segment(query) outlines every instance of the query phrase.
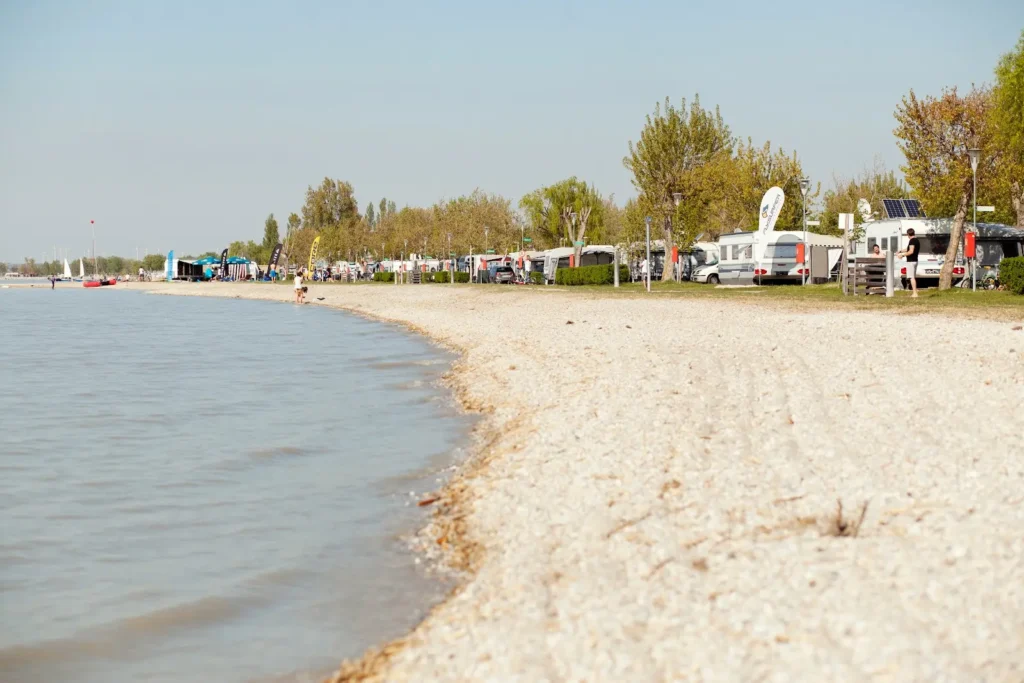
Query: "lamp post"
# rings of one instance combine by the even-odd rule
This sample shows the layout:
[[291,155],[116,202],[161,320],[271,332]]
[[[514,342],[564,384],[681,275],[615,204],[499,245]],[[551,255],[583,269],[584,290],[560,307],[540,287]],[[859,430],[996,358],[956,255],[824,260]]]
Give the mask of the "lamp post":
[[645,282],[646,290],[649,294],[651,290],[651,282],[650,278],[651,266],[650,259],[651,255],[650,244],[650,235],[651,217],[647,216],[645,220],[646,232],[646,239]]
[[488,238],[489,228],[486,226],[484,226],[485,242],[485,254],[487,253],[489,249],[489,245]]
[[[973,210],[973,214],[972,229],[975,234],[975,239],[977,239],[977,228],[976,224],[977,218],[977,170],[980,159],[981,150],[977,148],[970,148],[968,153],[972,170]],[[972,290],[976,292],[976,267],[977,259],[976,255],[972,260]]]
[[447,233],[448,245],[449,257],[451,265],[450,270],[450,284],[454,284],[455,269],[454,264],[454,259],[452,258],[451,243],[451,232]]
[[[675,208],[678,209],[681,203],[682,193],[673,191],[672,196]],[[673,263],[674,273],[676,281],[681,281],[681,269],[678,263]],[[666,248],[665,259],[666,261],[669,256],[668,251],[668,245],[666,241],[665,250]],[[672,222],[672,218],[670,215],[669,220],[670,233],[671,235]]]
[[804,262],[800,264],[803,285],[807,285],[807,254],[808,250],[807,245],[808,238],[806,212],[806,197],[810,187],[810,180],[805,177],[800,179],[799,184],[802,197],[803,242],[804,248]]

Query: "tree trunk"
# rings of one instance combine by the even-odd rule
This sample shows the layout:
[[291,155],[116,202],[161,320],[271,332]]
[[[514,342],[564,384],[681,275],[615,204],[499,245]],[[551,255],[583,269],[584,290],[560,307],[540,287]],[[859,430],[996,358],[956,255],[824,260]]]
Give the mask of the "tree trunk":
[[1016,227],[1019,229],[1024,229],[1024,183],[1018,180],[1011,182],[1011,200],[1016,216]]
[[958,208],[954,217],[945,259],[940,271],[939,290],[949,290],[952,286],[952,272],[957,258],[970,203],[970,182],[968,182],[962,191]]
[[[663,237],[665,245],[665,249],[663,263],[663,271],[661,279],[662,282],[673,280],[673,265],[671,261],[671,253],[673,245],[673,239],[671,223],[671,219],[666,217],[663,226]],[[651,268],[652,264],[648,264],[648,267]]]

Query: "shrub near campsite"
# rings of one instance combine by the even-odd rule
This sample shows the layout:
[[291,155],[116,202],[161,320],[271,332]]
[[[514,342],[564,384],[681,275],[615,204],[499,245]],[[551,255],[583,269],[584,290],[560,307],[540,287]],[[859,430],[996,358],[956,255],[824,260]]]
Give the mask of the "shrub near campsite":
[[387,282],[389,283],[394,281],[394,272],[378,272],[373,274],[373,280],[376,282]]
[[544,273],[540,271],[530,271],[530,279],[533,284],[539,284],[541,285],[546,284],[546,279]]
[[999,271],[999,278],[1001,283],[1010,291],[1016,294],[1024,295],[1024,257],[1013,257],[1004,259],[1000,262]]
[[[614,265],[608,264],[604,265],[585,266],[576,268],[560,269],[556,271],[556,284],[570,286],[595,285],[609,285],[614,283]],[[620,265],[620,282],[629,282],[629,270],[627,266]]]

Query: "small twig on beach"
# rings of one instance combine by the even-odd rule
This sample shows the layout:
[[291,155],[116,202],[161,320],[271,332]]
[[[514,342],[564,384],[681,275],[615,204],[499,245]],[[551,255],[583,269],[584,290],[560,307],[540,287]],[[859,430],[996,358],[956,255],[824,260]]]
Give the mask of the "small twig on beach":
[[607,539],[621,531],[637,524],[645,520],[653,514],[649,512],[642,516],[642,517],[624,522],[606,534],[605,538]]
[[773,504],[779,504],[793,502],[805,498],[806,494],[784,498],[780,498],[773,501]]
[[421,500],[416,504],[420,507],[428,506],[440,500],[440,496],[433,496],[435,497],[429,497]]
[[674,561],[675,557],[670,557],[658,563],[649,573],[646,578],[648,581],[652,578],[662,570],[669,563]]

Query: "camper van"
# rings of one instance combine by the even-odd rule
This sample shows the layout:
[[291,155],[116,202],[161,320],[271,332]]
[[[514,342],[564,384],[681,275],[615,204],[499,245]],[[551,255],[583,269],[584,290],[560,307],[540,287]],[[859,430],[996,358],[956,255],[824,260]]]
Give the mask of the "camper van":
[[[714,284],[763,284],[798,283],[803,281],[806,267],[797,262],[797,250],[805,234],[801,231],[773,231],[763,234],[756,232],[738,232],[722,235],[718,240],[719,258],[716,275],[710,270],[701,272],[698,281]],[[828,255],[826,275],[841,255],[842,240],[837,237],[808,232],[808,243],[812,248],[823,247]],[[806,275],[811,276],[808,268]]]
[[[917,283],[919,287],[937,286],[940,273],[949,243],[953,220],[949,218],[935,219],[921,218],[917,219],[889,219],[863,223],[860,238],[851,244],[851,258],[869,256],[877,243],[883,253],[892,250],[897,252],[906,249],[909,241],[907,231],[912,228],[921,245],[917,271]],[[1021,255],[1024,248],[1024,231],[1001,224],[977,223],[976,251],[980,278],[982,273],[997,270],[999,262],[1004,258]],[[969,275],[961,245],[953,269],[953,283],[957,282]],[[896,263],[897,272],[905,276],[906,260],[897,258]],[[964,230],[971,230],[971,224],[967,223]]]

